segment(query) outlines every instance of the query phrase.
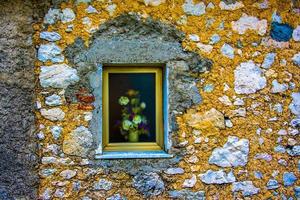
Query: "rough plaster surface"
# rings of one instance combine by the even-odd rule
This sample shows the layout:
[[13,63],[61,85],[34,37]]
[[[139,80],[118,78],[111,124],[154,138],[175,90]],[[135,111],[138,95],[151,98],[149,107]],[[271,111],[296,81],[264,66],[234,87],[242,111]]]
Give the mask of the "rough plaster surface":
[[33,32],[32,25],[47,8],[47,1],[38,3],[34,1],[26,0],[9,1],[5,0],[0,2],[0,120],[0,199],[9,199],[22,198],[34,199],[37,193],[38,181],[38,177],[35,171],[35,168],[39,160],[35,150],[37,146],[34,135],[35,128],[34,105],[34,70],[33,65],[35,57],[35,50],[31,39]]

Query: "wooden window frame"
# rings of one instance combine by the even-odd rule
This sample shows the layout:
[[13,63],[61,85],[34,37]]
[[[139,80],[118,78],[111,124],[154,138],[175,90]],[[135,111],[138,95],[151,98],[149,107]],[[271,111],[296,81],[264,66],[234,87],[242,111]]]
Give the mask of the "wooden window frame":
[[[103,151],[107,152],[111,152],[118,151],[116,152],[127,151],[159,151],[164,150],[164,134],[163,111],[163,68],[158,66],[140,66],[103,66],[103,106],[103,114],[102,139]],[[155,85],[156,117],[156,129],[156,142],[144,142],[132,143],[128,142],[124,143],[109,143],[109,73],[155,73]]]

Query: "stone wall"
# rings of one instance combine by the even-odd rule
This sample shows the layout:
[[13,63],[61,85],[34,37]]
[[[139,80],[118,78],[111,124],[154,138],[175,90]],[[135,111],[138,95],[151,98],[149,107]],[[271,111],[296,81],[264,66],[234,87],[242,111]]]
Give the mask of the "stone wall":
[[[13,18],[3,17],[4,27],[17,28],[11,21],[26,25],[14,36],[14,29],[6,28],[0,31],[1,38],[13,38],[15,42],[5,39],[0,49],[1,80],[5,90],[1,91],[1,104],[4,117],[1,122],[1,144],[5,150],[2,157],[7,162],[1,165],[1,190],[3,195],[35,195],[27,188],[37,185],[33,168],[38,160],[34,156],[32,101],[34,90],[36,95],[36,116],[38,147],[38,153],[41,159],[37,167],[40,179],[38,194],[40,199],[165,199],[300,199],[300,146],[299,142],[300,104],[299,84],[300,80],[300,9],[299,1],[262,0],[258,1],[213,0],[209,1],[183,0],[174,1],[164,0],[85,0],[67,1],[53,1],[43,20],[33,26],[34,32],[32,45],[30,39],[32,19],[34,5],[26,1],[18,6],[2,2],[5,11],[11,10]],[[114,62],[113,53],[109,48],[109,44],[119,45],[118,41],[130,40],[136,43],[161,40],[166,45],[172,42],[177,45],[173,50],[180,52],[173,67],[182,74],[172,74],[174,88],[184,89],[182,80],[188,77],[188,86],[193,85],[192,91],[195,95],[185,92],[169,96],[169,101],[174,102],[178,108],[171,120],[175,128],[171,135],[173,159],[139,159],[101,160],[95,159],[97,138],[91,124],[99,105],[95,101],[95,94],[88,78],[90,73],[95,72],[101,62]],[[33,86],[33,71],[36,75],[37,85]],[[13,172],[6,163],[10,163],[17,170]],[[37,48],[37,57],[35,60],[33,46]],[[117,62],[122,62],[123,57],[116,56]],[[188,59],[183,58],[185,53],[192,56]],[[39,4],[40,8],[46,9],[46,5]],[[122,44],[118,51],[125,51]],[[31,51],[18,52],[27,48]],[[19,12],[28,8],[28,12]],[[138,57],[131,61],[137,62]]]

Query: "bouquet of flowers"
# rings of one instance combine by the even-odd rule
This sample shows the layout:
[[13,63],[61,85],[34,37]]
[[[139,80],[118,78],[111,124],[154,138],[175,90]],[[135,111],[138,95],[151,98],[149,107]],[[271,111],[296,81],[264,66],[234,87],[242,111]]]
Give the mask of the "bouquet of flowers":
[[124,138],[130,142],[138,142],[139,140],[139,136],[143,134],[145,135],[149,135],[149,128],[147,124],[148,123],[146,118],[147,117],[143,115],[143,111],[144,111],[146,107],[146,103],[144,102],[140,102],[140,98],[139,91],[133,90],[131,89],[126,92],[127,96],[121,96],[118,100],[119,103],[122,107],[122,119],[119,126],[120,126],[120,131]]

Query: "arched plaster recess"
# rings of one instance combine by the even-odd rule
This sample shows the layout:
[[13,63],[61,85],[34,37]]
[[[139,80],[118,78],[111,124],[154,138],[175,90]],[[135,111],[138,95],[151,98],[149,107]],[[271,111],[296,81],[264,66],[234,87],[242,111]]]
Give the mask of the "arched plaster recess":
[[138,175],[142,173],[148,173],[159,172],[175,165],[181,158],[185,154],[185,150],[180,148],[176,134],[177,127],[176,120],[176,115],[181,114],[186,110],[194,105],[201,103],[201,97],[196,86],[199,79],[199,74],[210,69],[212,65],[211,61],[201,57],[196,53],[185,51],[182,47],[181,43],[184,38],[184,34],[173,27],[150,18],[142,19],[137,14],[124,14],[102,25],[89,42],[89,46],[85,47],[83,39],[78,38],[73,45],[66,48],[64,53],[69,61],[77,70],[81,80],[75,85],[69,86],[65,93],[70,102],[77,102],[76,93],[82,88],[86,88],[89,92],[95,96],[93,116],[89,128],[95,138],[97,151],[101,154],[102,110],[102,64],[162,64],[166,67],[168,74],[168,103],[169,139],[168,153],[173,154],[175,158],[169,159],[136,159],[114,160],[94,160],[94,165],[103,167],[113,171],[124,171],[136,177]]

